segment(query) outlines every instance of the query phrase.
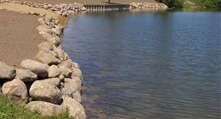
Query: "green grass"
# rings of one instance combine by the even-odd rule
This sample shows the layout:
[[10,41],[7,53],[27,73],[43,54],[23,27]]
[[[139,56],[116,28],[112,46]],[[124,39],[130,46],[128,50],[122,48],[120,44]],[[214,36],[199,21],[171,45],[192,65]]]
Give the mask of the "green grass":
[[62,114],[57,115],[57,116],[53,114],[52,116],[45,116],[41,115],[38,111],[34,111],[34,112],[31,111],[27,108],[21,106],[17,103],[15,103],[12,99],[11,101],[8,97],[4,96],[0,96],[0,119],[74,119],[70,117],[68,112],[68,108],[66,108],[66,112]]

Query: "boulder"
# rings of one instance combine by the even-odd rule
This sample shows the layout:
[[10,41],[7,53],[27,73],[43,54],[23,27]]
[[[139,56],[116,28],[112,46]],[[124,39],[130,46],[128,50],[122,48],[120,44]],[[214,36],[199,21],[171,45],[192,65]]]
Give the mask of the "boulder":
[[41,61],[45,64],[51,65],[55,64],[59,64],[61,61],[54,56],[50,53],[47,53],[43,51],[40,51],[36,56],[35,58]]
[[61,72],[62,75],[63,73],[64,77],[69,78],[70,78],[72,74],[72,70],[69,69],[63,66],[59,66],[59,68]]
[[81,103],[82,102],[81,97],[81,91],[75,91],[77,92],[73,93],[73,97],[71,97],[77,101],[77,102]]
[[64,86],[63,84],[64,87],[60,90],[62,91],[62,95],[66,95],[73,98],[73,94],[78,91],[80,91],[81,84],[80,86],[78,82],[77,81],[77,80],[72,79],[68,78],[65,78],[64,81]]
[[45,39],[49,39],[53,37],[51,34],[47,33],[46,33],[42,35]]
[[44,9],[48,9],[48,6],[46,5],[43,6]]
[[62,62],[57,66],[62,66],[68,68],[68,69],[72,68],[72,63],[69,61],[67,60]]
[[66,96],[62,96],[63,100],[62,106],[65,107],[69,107],[69,111],[70,115],[71,116],[77,119],[86,119],[86,115],[84,109],[84,107],[78,102],[70,97]]
[[53,21],[55,25],[58,25],[59,21],[60,20],[55,20]]
[[6,95],[11,99],[21,104],[24,104],[25,103],[28,96],[27,92],[27,88],[23,81],[22,81],[19,79],[14,79],[14,80],[4,83],[2,87],[2,92],[5,96]]
[[80,81],[83,81],[83,76],[81,70],[77,68],[73,68],[71,69],[72,71],[72,76],[78,77],[82,80]]
[[62,32],[60,29],[56,28],[52,28],[52,31],[58,36],[60,36]]
[[70,15],[68,14],[66,11],[62,13],[62,16],[66,17]]
[[69,10],[68,13],[70,15],[74,15],[75,11],[73,10]]
[[41,63],[40,62],[28,59],[26,59],[22,61],[20,65],[25,69],[29,70],[37,74],[38,76],[43,77],[43,78],[48,76],[48,70],[47,70],[49,66],[45,64]]
[[58,66],[54,65],[53,65],[49,67],[48,70],[48,77],[56,77],[60,75],[61,73],[61,72]]
[[43,83],[46,83],[54,85],[57,87],[58,87],[61,81],[59,78],[50,78],[42,80],[37,80]]
[[29,11],[30,16],[31,15],[34,15],[36,13],[32,11]]
[[26,107],[30,108],[31,111],[35,111],[35,110],[39,111],[42,115],[51,116],[54,114],[57,115],[63,113],[65,113],[66,109],[64,106],[62,106],[58,105],[43,101],[33,101],[29,103],[24,107]]
[[68,60],[69,59],[69,55],[65,52],[64,53],[64,60],[62,61]]
[[54,36],[47,38],[47,42],[48,41],[53,44],[57,46],[61,44],[61,41],[59,37],[57,36]]
[[45,22],[44,18],[38,18],[39,23],[41,24],[45,24]]
[[51,22],[54,18],[51,16],[46,15],[44,19],[45,19],[46,22]]
[[21,69],[16,69],[16,75],[15,79],[19,79],[23,81],[24,82],[31,82],[35,80],[37,80],[38,77],[36,76],[38,75],[29,70]]
[[79,70],[80,67],[78,63],[74,62],[70,59],[68,57],[68,59],[60,63],[59,66],[63,66],[70,69],[74,68],[78,68]]
[[0,62],[0,79],[10,79],[10,80],[14,78],[16,74],[16,70],[13,68],[9,66],[2,62]]
[[62,81],[64,81],[65,78],[63,74],[61,74],[57,77]]
[[59,47],[53,50],[58,53],[59,58],[61,61],[65,61],[63,60],[66,59],[65,57],[65,53],[64,50],[63,50]]
[[35,12],[34,11],[34,15],[39,16],[40,14],[41,13]]
[[73,63],[73,67],[79,69],[80,69],[80,67],[78,63],[74,62]]
[[79,77],[71,76],[72,81],[73,80],[76,80],[79,84],[81,87],[82,83],[82,82]]
[[53,5],[52,4],[48,4],[48,6],[50,9]]
[[47,83],[40,81],[35,81],[31,86],[29,90],[29,93],[33,100],[38,100],[50,102],[55,104],[59,104],[62,100],[61,96],[62,96],[61,92],[56,86],[49,83]]
[[82,11],[86,11],[88,9],[84,7],[81,8]]
[[40,25],[36,28],[39,32],[43,32],[51,34],[53,33],[53,30],[45,27],[41,25]]

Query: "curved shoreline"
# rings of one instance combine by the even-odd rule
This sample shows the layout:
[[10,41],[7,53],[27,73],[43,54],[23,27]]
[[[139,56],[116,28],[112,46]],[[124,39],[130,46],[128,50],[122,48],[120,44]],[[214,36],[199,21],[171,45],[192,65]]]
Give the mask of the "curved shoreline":
[[[87,10],[83,5],[78,3],[70,4],[65,4],[53,5],[45,3],[44,4],[40,4],[28,2],[20,2],[14,1],[11,3],[6,0],[2,0],[5,2],[0,3],[0,9],[22,13],[30,15],[41,16],[38,20],[40,24],[36,29],[38,30],[40,35],[46,40],[38,45],[38,52],[34,60],[25,59],[20,63],[21,67],[27,71],[31,71],[33,73],[38,77],[22,80],[24,82],[31,82],[36,81],[30,86],[25,86],[30,88],[26,90],[27,94],[17,94],[20,95],[27,95],[18,100],[19,103],[24,104],[26,100],[24,100],[27,96],[28,93],[32,99],[26,106],[30,107],[32,110],[36,109],[36,105],[48,105],[42,102],[44,101],[52,103],[56,104],[51,106],[58,108],[62,108],[65,106],[71,106],[70,110],[74,113],[69,114],[76,118],[87,118],[83,106],[79,103],[81,103],[81,95],[80,95],[83,78],[79,65],[71,60],[68,55],[61,47],[61,43],[60,38],[67,23],[67,16],[75,13],[76,12],[85,11]],[[48,97],[43,94],[43,98],[38,98],[42,96],[36,95],[36,92],[32,92],[37,87],[39,87],[35,85],[42,85],[46,83],[46,82],[55,88],[59,88],[57,93],[48,99]],[[11,77],[2,78],[0,73],[0,79],[9,79],[2,85],[2,91],[4,95],[12,96],[13,97],[11,93],[3,90],[7,87],[7,83],[18,82],[19,78],[18,73],[21,69],[17,69],[7,66],[3,63],[2,63],[5,67],[10,68]],[[145,8],[150,4],[133,3],[130,8],[140,9]],[[76,84],[77,89],[71,89],[71,87],[68,87],[68,84],[72,84],[73,80]],[[43,113],[48,111],[40,108],[42,114],[51,115],[47,113]],[[77,113],[75,108],[79,109],[81,113],[75,114]],[[168,8],[165,6],[160,4],[159,7]],[[57,79],[56,80],[50,81],[52,77]],[[72,103],[66,103],[69,102],[74,102],[74,103],[74,107]],[[151,6],[155,6],[155,4],[151,4]],[[63,102],[59,101],[63,98]],[[38,8],[32,8],[36,6]],[[19,77],[25,77],[23,75]],[[62,11],[63,7],[65,9]],[[38,101],[42,99],[43,101]],[[53,98],[53,100],[50,99]]]
[[[41,114],[51,116],[55,111],[55,114],[63,113],[65,111],[65,107],[69,106],[69,112],[72,117],[81,119],[86,118],[84,108],[81,104],[81,93],[83,78],[79,65],[71,60],[68,55],[65,51],[61,49],[61,43],[60,38],[62,34],[68,18],[61,16],[54,12],[39,8],[33,8],[25,5],[21,5],[17,3],[3,2],[5,3],[0,3],[0,9],[22,13],[30,15],[38,16],[42,16],[41,18],[37,18],[40,24],[36,29],[40,32],[39,33],[45,40],[38,45],[38,52],[34,59],[34,60],[29,59],[25,59],[21,61],[20,66],[23,68],[17,68],[9,66],[1,61],[0,64],[0,76],[2,88],[2,94],[5,95],[19,103],[28,107],[32,110],[40,109]],[[29,101],[28,105],[25,103]],[[14,91],[19,90],[21,91]]]

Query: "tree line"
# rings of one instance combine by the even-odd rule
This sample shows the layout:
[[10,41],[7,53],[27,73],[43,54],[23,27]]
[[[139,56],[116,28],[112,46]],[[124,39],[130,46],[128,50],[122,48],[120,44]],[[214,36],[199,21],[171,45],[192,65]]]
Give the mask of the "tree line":
[[[188,0],[194,3],[199,6],[210,8],[221,8],[221,0]],[[186,0],[155,0],[158,2],[166,4],[167,6],[171,8],[172,7],[176,7],[180,8],[183,7]]]

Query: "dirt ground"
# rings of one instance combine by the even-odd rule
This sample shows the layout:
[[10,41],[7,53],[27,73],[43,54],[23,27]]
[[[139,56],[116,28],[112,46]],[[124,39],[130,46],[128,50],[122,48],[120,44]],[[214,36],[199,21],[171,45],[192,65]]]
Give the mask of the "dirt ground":
[[36,55],[38,50],[37,48],[38,44],[44,41],[45,41],[42,36],[41,37],[36,29],[36,28],[39,24],[37,20],[38,17],[22,14],[14,12],[9,12],[4,10],[0,10],[0,61],[2,61],[11,66],[19,66],[20,62],[24,59],[26,58],[33,59],[35,55]]

